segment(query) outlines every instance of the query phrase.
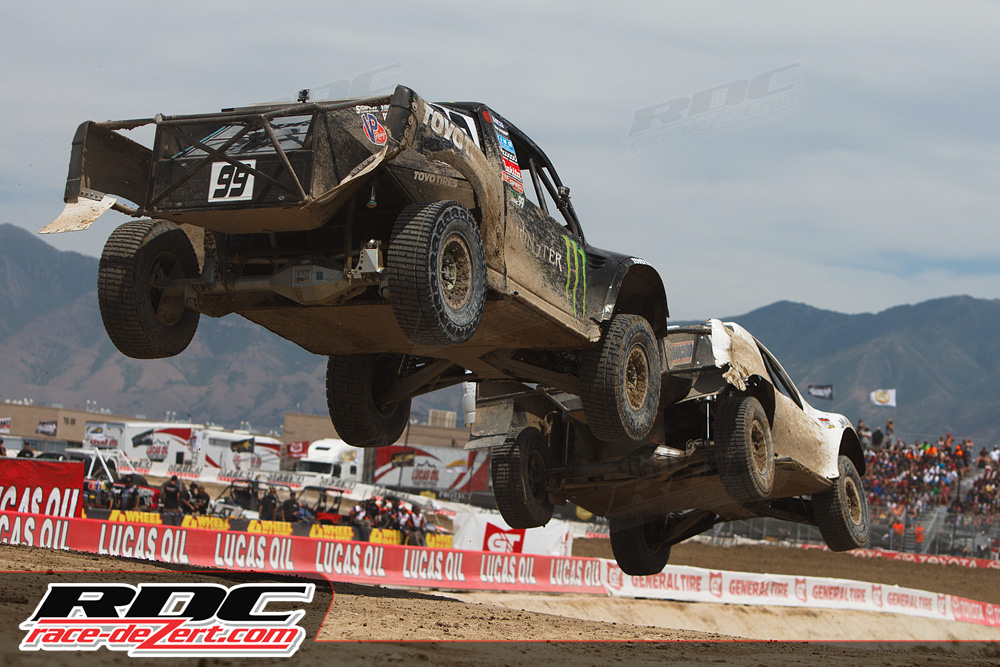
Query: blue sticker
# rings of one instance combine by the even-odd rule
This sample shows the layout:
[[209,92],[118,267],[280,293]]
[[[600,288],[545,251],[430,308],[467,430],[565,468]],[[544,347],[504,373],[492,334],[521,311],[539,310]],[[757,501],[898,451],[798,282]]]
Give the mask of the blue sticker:
[[497,136],[501,149],[506,151],[511,154],[515,154],[515,149],[513,144],[508,137],[497,133]]

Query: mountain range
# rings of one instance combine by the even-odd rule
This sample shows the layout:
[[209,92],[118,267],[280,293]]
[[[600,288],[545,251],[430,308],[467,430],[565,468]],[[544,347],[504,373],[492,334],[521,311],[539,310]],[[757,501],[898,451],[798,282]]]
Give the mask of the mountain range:
[[[97,259],[73,252],[59,251],[21,227],[3,224],[0,233],[0,400],[30,398],[37,404],[56,404],[83,409],[90,401],[115,413],[157,419],[172,410],[178,417],[235,427],[247,421],[257,430],[281,425],[285,411],[325,414],[325,360],[234,314],[220,319],[203,317],[193,343],[183,354],[166,360],[142,361],[121,356],[104,333],[96,298]],[[957,438],[973,437],[979,445],[1000,441],[1000,389],[1000,339],[991,333],[1000,330],[1000,301],[957,296],[892,308],[876,314],[841,314],[785,300],[726,320],[738,321],[769,348],[804,393],[808,384],[834,385],[835,400],[809,399],[817,408],[843,413],[856,423],[859,418],[874,426],[894,418],[898,434],[908,440],[933,440],[949,431]],[[430,408],[459,410],[460,390],[454,388],[415,399],[412,416],[425,421]],[[875,389],[896,389],[898,408],[875,406],[868,397]]]

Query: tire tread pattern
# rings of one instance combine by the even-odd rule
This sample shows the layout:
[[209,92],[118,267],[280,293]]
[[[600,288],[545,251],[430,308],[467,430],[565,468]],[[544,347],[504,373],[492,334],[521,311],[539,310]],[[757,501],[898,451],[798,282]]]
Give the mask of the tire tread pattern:
[[[838,457],[839,476],[834,487],[823,493],[813,496],[813,508],[817,526],[824,540],[831,551],[840,552],[848,551],[865,546],[868,540],[868,512],[867,501],[860,478],[854,465],[848,457],[842,455]],[[843,490],[842,479],[846,476],[851,476],[857,486],[863,507],[862,524],[854,529]]]
[[180,261],[197,270],[197,258],[184,231],[169,221],[151,220],[128,221],[112,232],[103,250],[98,273],[98,295],[99,307],[105,329],[116,348],[128,357],[139,359],[155,359],[173,356],[183,351],[194,337],[200,314],[187,308],[179,322],[171,327],[153,320],[141,301],[140,294],[147,289],[148,276],[139,275],[137,268],[137,256],[153,242],[167,242],[177,254]]
[[[749,441],[751,425],[754,419],[761,419],[767,428],[766,414],[756,398],[748,396],[729,398],[722,403],[716,416],[715,429],[716,458],[722,483],[730,497],[736,502],[743,503],[758,501],[770,494],[773,489],[775,470],[772,444],[769,455],[770,473],[766,479],[761,479],[756,470],[753,449]],[[768,441],[771,436],[768,428]]]
[[358,447],[378,447],[390,445],[397,441],[405,429],[409,418],[411,399],[398,400],[390,414],[384,415],[376,406],[373,393],[376,355],[334,355],[329,358],[327,372],[326,391],[329,414],[339,437],[350,445]]
[[491,473],[494,495],[497,506],[503,518],[512,529],[532,528],[545,525],[552,517],[554,506],[548,502],[540,502],[535,498],[525,483],[523,469],[527,464],[527,460],[532,444],[529,439],[542,439],[541,433],[533,427],[523,427],[509,433],[503,444],[494,447],[491,452]]
[[651,521],[661,521],[663,517],[644,517],[640,518],[610,519],[609,524],[609,534],[612,551],[619,566],[623,572],[632,576],[646,576],[660,573],[668,563],[671,550],[670,546],[661,546],[657,549],[652,549],[648,541],[647,526]]
[[[653,424],[658,406],[661,380],[658,350],[651,329],[643,316],[631,314],[618,314],[612,319],[599,344],[581,354],[583,382],[582,397],[588,426],[593,434],[601,440],[617,442],[639,441],[647,435]],[[649,338],[653,343],[651,349],[647,350],[649,394],[655,394],[655,398],[647,402],[641,414],[630,416],[622,379],[622,366],[626,363],[628,352],[627,340],[634,326],[647,328]]]
[[394,226],[391,243],[387,255],[387,266],[392,306],[397,324],[412,343],[435,346],[447,346],[463,343],[472,337],[478,327],[485,304],[485,256],[479,232],[469,214],[470,225],[468,229],[473,238],[471,252],[474,268],[477,263],[481,270],[473,272],[472,299],[466,307],[471,313],[469,321],[460,324],[453,321],[442,298],[437,292],[437,263],[433,261],[435,248],[444,242],[445,225],[438,219],[449,207],[462,205],[452,201],[410,204],[401,211]]

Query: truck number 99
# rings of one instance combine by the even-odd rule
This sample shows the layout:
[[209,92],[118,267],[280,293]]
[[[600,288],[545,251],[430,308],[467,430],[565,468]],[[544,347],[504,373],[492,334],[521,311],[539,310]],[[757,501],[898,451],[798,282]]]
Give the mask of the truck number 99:
[[[254,177],[250,172],[241,169],[237,169],[234,165],[227,162],[214,162],[211,166],[211,172],[208,202],[231,202],[252,200]],[[256,160],[248,160],[241,163],[252,169],[256,168]]]

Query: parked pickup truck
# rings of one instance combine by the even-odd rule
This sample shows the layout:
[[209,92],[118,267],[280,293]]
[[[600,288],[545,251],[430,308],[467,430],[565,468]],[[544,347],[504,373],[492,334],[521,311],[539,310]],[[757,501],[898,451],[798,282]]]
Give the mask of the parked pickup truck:
[[861,479],[866,463],[855,429],[843,415],[819,411],[807,403],[771,352],[739,325],[713,320],[706,324],[670,328],[658,342],[661,388],[653,426],[642,442],[607,440],[590,428],[581,397],[558,389],[507,381],[479,382],[475,416],[469,448],[490,447],[495,500],[506,522],[516,529],[547,524],[555,505],[571,502],[609,520],[611,545],[618,564],[629,575],[658,573],[666,565],[672,545],[709,529],[720,522],[765,516],[816,525],[830,549],[843,552],[867,544],[868,507]]
[[[636,442],[648,436],[659,398],[657,338],[666,334],[667,298],[660,276],[644,260],[591,247],[564,184],[541,148],[508,119],[484,104],[468,102],[431,103],[400,85],[391,95],[362,99],[258,105],[207,114],[82,123],[74,139],[62,213],[43,233],[84,230],[110,208],[138,218],[111,232],[99,264],[98,295],[104,326],[119,351],[133,358],[162,358],[182,353],[194,336],[201,314],[218,317],[234,312],[317,354],[329,356],[326,397],[338,436],[354,446],[383,446],[397,441],[407,423],[411,397],[465,381],[511,380],[542,384],[580,395],[592,431],[599,437]],[[153,145],[147,147],[125,136],[129,130],[154,125]]]

